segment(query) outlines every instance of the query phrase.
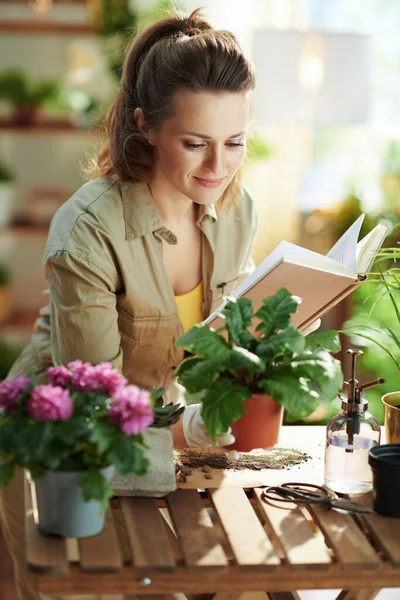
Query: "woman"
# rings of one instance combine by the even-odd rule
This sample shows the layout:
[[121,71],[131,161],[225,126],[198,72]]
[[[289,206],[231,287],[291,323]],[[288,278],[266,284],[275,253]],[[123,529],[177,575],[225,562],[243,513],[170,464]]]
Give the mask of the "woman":
[[[228,32],[214,30],[196,11],[186,18],[178,14],[151,25],[134,40],[126,56],[120,89],[107,118],[107,142],[92,170],[92,178],[56,214],[51,225],[45,256],[45,272],[49,287],[50,302],[36,323],[32,340],[10,372],[9,378],[33,369],[40,377],[50,364],[63,364],[76,359],[93,362],[110,361],[133,383],[146,388],[170,386],[175,368],[183,358],[182,351],[174,346],[175,340],[187,329],[207,316],[252,268],[251,253],[256,227],[254,206],[249,194],[239,186],[239,169],[244,158],[249,114],[249,92],[254,88],[254,75],[234,36]],[[23,524],[15,508],[22,498],[21,477],[17,476],[3,494],[2,507],[5,531],[16,562],[16,576],[22,600],[38,600],[40,596],[23,568]],[[175,445],[203,446],[211,443],[200,416],[200,405],[191,405],[173,431]],[[218,440],[221,446],[234,442],[229,432]]]

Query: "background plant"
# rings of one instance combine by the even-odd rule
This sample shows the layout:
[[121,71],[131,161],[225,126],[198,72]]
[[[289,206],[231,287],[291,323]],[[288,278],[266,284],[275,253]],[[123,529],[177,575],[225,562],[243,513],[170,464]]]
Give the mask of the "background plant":
[[[373,271],[369,277],[369,281],[358,289],[358,302],[355,306],[352,318],[345,323],[343,332],[351,337],[352,342],[365,350],[360,362],[364,370],[378,377],[385,377],[386,382],[377,389],[368,390],[366,394],[375,414],[382,424],[383,420],[383,408],[380,401],[381,396],[385,393],[400,389],[400,246],[398,245],[382,249],[378,252]],[[395,234],[396,228],[392,228],[391,237]]]
[[[334,399],[341,387],[343,379],[340,364],[329,352],[339,352],[340,346],[337,332],[329,331],[311,334],[306,339],[297,328],[291,326],[291,315],[296,312],[300,299],[292,295],[282,287],[275,295],[263,300],[262,307],[254,314],[251,300],[244,298],[229,298],[223,312],[225,326],[215,331],[206,324],[197,325],[177,340],[176,345],[190,352],[193,356],[186,358],[177,369],[176,375],[189,394],[196,394],[203,404],[202,415],[206,427],[213,440],[219,434],[226,432],[229,426],[244,414],[246,400],[256,393],[264,393],[271,396],[285,408],[291,419],[301,419],[312,413],[318,405],[321,398]],[[249,330],[254,319],[258,320],[256,336]]]
[[17,107],[27,105],[41,106],[45,104],[55,103],[59,100],[60,94],[60,87],[59,82],[55,79],[49,78],[43,79],[34,83],[22,69],[7,69],[0,73],[0,100],[6,101]]
[[10,280],[10,273],[8,269],[4,264],[0,262],[0,287],[7,286]]
[[14,172],[10,169],[6,163],[0,159],[0,184],[5,184],[13,182],[15,180],[15,176]]

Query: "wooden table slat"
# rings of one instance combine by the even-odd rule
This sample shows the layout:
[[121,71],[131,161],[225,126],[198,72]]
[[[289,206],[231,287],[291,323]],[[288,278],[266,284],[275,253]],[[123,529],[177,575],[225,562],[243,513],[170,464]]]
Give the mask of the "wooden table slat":
[[180,564],[184,562],[183,554],[175,529],[174,529],[171,517],[167,508],[163,507],[159,508],[162,519],[165,527],[164,527],[175,558],[175,561]]
[[118,541],[119,547],[123,562],[126,565],[132,565],[132,554],[129,540],[127,531],[125,525],[120,506],[119,500],[113,500],[111,503],[111,507],[114,526]]
[[166,572],[175,570],[176,566],[173,550],[169,541],[162,516],[153,498],[137,497],[120,497],[121,510],[128,534],[132,553],[133,566],[135,570],[143,570],[147,571],[152,570]]
[[[388,517],[374,513],[372,514],[359,514],[359,518],[370,535],[372,540],[378,547],[382,548],[395,568],[400,568],[400,519]],[[372,506],[372,493],[359,496],[355,496],[351,499],[368,506]]]
[[79,539],[80,561],[82,568],[87,571],[103,571],[107,572],[118,571],[122,568],[122,559],[118,543],[117,535],[114,526],[111,509],[109,508],[105,515],[105,525],[103,530],[97,535]]
[[177,490],[166,497],[167,506],[170,512],[173,524],[180,541],[185,562],[188,568],[199,569],[221,570],[228,566],[228,561],[221,545],[218,541],[211,519],[198,492],[194,490]]
[[210,491],[209,495],[232,549],[236,561],[239,566],[256,568],[261,566],[264,570],[271,569],[276,569],[280,561],[263,527],[245,493],[242,488],[218,488]]
[[262,489],[254,489],[255,495],[259,506],[264,516],[268,522],[280,544],[288,562],[293,568],[308,568],[329,569],[332,561],[330,554],[322,538],[315,535],[300,508],[293,504],[287,504],[283,507],[264,502],[262,498]]
[[359,528],[350,514],[340,511],[320,506],[314,504],[309,506],[308,508],[313,518],[325,536],[326,542],[333,550],[338,561],[347,569],[353,569],[356,567],[363,567],[369,569],[379,569],[383,564],[366,537]]
[[35,572],[46,573],[66,573],[70,570],[67,556],[66,540],[61,538],[46,536],[40,534],[35,523],[33,506],[30,485],[25,480],[25,520],[26,542],[26,561],[29,569]]

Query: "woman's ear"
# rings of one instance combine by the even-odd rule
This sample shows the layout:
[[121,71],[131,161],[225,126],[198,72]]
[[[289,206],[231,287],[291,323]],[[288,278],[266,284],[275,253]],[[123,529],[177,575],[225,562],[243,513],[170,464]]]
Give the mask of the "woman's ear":
[[134,118],[137,126],[140,132],[147,138],[148,136],[148,128],[145,123],[143,111],[140,107],[137,107],[134,111]]

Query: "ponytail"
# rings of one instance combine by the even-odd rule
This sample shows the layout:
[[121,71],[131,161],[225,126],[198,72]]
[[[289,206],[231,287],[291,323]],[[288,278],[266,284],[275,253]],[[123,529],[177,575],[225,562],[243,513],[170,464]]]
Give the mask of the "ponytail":
[[[149,181],[152,175],[154,162],[153,149],[138,128],[134,118],[134,110],[138,107],[142,108],[146,124],[157,131],[164,120],[172,114],[174,101],[178,93],[184,89],[197,92],[247,92],[254,88],[254,74],[234,35],[226,31],[216,31],[196,10],[188,16],[177,13],[153,23],[134,38],[125,55],[120,87],[106,118],[107,139],[94,164],[88,171],[90,177],[104,177],[115,180],[127,180],[136,182]],[[237,182],[232,182],[225,192],[224,197],[237,188]]]

